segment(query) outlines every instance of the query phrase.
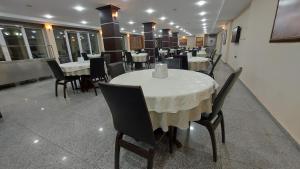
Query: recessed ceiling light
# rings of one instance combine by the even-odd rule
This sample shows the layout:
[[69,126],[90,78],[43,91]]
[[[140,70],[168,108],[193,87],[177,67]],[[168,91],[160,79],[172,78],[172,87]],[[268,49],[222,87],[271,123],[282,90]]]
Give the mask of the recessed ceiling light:
[[135,23],[134,21],[129,21],[128,23],[131,25]]
[[173,25],[174,25],[174,21],[173,23],[172,21],[168,24]]
[[5,28],[0,27],[0,30],[3,30]]
[[163,21],[166,20],[166,17],[164,16],[160,17],[159,19]]
[[207,14],[204,10],[203,12],[200,12],[199,15],[203,16]]
[[83,24],[87,24],[88,22],[84,20],[80,22]]
[[178,29],[180,26],[176,25],[178,26],[174,26]]
[[48,19],[54,18],[55,17],[49,14],[46,14],[42,16]]
[[123,31],[126,29],[122,27],[120,30]]
[[131,31],[134,33],[137,31],[135,30]]
[[162,31],[163,30],[159,30],[160,34]]
[[145,12],[149,14],[151,14],[156,11],[150,8],[145,11]]
[[197,4],[195,5],[202,6],[207,3],[206,1],[202,0],[195,3]]
[[204,22],[207,21],[207,20],[208,19],[204,18],[200,21]]
[[81,12],[81,11],[85,10],[85,8],[79,5],[75,6],[72,8],[74,9]]
[[183,29],[184,28],[180,28],[181,32]]
[[206,23],[201,24],[204,26],[205,26],[208,24]]

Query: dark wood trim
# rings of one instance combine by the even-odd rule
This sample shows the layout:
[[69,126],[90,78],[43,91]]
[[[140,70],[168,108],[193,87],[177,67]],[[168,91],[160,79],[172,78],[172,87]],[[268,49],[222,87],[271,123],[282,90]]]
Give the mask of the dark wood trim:
[[71,30],[78,31],[86,31],[98,33],[98,32],[100,29],[99,27],[99,30],[95,29],[90,29],[82,28],[78,28],[74,27],[66,26],[52,25],[52,28],[55,29],[61,29],[68,30],[73,31]]
[[274,31],[275,24],[278,12],[279,6],[279,1],[281,0],[277,0],[277,6],[275,16],[273,21],[273,25],[270,37],[270,41],[268,42],[273,43],[287,43],[296,42],[300,42],[300,36],[284,38],[283,40],[283,38],[279,39],[274,39],[272,38]]
[[25,22],[21,21],[16,21],[10,20],[0,19],[0,26],[1,24],[5,25],[5,24],[14,26],[18,25],[26,27],[42,28],[44,27],[44,24],[38,23]]

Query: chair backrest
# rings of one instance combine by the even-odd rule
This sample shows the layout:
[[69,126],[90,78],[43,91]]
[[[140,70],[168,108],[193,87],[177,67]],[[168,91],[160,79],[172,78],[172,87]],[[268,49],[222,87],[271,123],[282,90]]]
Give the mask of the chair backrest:
[[210,53],[209,58],[210,58],[213,63],[214,61],[214,57],[216,53],[216,49],[212,49],[212,51]]
[[209,119],[212,120],[218,113],[221,109],[224,103],[226,97],[230,91],[240,75],[242,71],[242,68],[239,68],[238,70],[231,74],[228,78],[220,91],[214,100],[212,108],[212,112],[209,116]]
[[89,56],[88,58],[87,53],[81,53],[81,54],[84,59],[85,60],[89,60]]
[[128,62],[133,62],[133,61],[132,57],[131,52],[125,52],[126,60]]
[[90,74],[92,78],[103,77],[106,75],[105,71],[104,62],[104,58],[93,58],[91,59],[90,60]]
[[181,69],[188,70],[188,59],[187,55],[175,55],[172,57],[176,58],[180,58],[181,60]]
[[57,80],[65,80],[65,76],[61,68],[57,62],[55,61],[57,60],[48,60],[47,62],[54,75]]
[[159,49],[157,48],[155,48],[155,57],[158,58],[159,58]]
[[125,73],[125,68],[124,70],[123,62],[114,62],[116,63],[112,63],[108,64],[108,72],[111,76],[111,78],[113,78],[120,75]]
[[213,64],[211,71],[210,69],[210,74],[212,74],[216,66],[220,60],[222,56],[221,54],[219,55],[218,56],[216,60]]
[[182,65],[181,67],[181,59],[179,58],[174,58],[172,59],[165,59],[165,61],[164,61],[167,65],[169,69],[181,69]]
[[143,93],[142,88],[138,86],[128,86],[108,84],[101,83],[99,86],[110,109],[112,115],[113,121],[114,126],[117,131],[124,134],[136,139],[137,140],[142,141],[150,145],[155,146],[155,142],[152,125],[150,120],[150,116],[147,107]]
[[197,50],[193,50],[192,52],[192,56],[197,56]]
[[106,65],[110,64],[110,59],[111,55],[109,53],[105,53],[103,56],[104,60],[106,64]]

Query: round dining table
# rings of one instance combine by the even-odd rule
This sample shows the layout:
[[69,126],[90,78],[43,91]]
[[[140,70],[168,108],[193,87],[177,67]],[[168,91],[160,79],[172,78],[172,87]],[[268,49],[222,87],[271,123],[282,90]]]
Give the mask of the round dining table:
[[200,120],[202,112],[211,112],[212,102],[212,95],[216,90],[218,86],[217,82],[209,76],[201,73],[186,70],[170,69],[168,71],[168,77],[163,79],[157,78],[153,78],[152,75],[153,69],[148,69],[146,70],[136,71],[123,74],[112,79],[110,83],[114,84],[136,86],[141,86],[144,94],[148,110],[149,111],[152,124],[154,130],[160,128],[166,132],[169,127],[176,127],[182,129],[188,129],[190,121],[195,121]]
[[131,53],[133,62],[135,63],[135,69],[142,69],[143,65],[142,64],[146,62],[147,62],[147,58],[148,54],[146,53]]
[[189,57],[188,60],[188,66],[189,70],[197,71],[206,70],[208,69],[210,63],[209,60],[210,62],[209,58],[201,57]]
[[61,64],[59,65],[66,76],[75,76],[90,75],[90,61],[85,61],[81,62],[72,62]]

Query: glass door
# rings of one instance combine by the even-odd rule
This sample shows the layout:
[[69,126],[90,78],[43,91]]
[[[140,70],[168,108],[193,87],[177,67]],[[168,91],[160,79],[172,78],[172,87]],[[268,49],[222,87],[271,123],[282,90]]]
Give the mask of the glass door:
[[68,35],[68,39],[71,55],[73,62],[77,62],[78,59],[76,58],[80,57],[80,50],[78,41],[77,32],[69,32],[68,30],[67,35]]
[[81,42],[82,52],[83,53],[91,54],[91,50],[89,37],[87,32],[80,32],[80,38]]

